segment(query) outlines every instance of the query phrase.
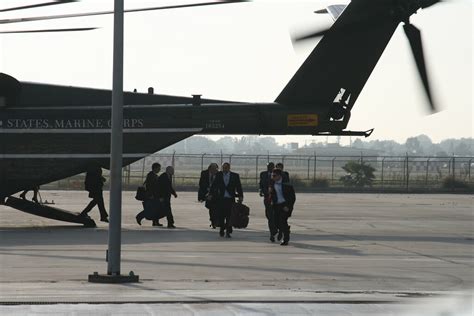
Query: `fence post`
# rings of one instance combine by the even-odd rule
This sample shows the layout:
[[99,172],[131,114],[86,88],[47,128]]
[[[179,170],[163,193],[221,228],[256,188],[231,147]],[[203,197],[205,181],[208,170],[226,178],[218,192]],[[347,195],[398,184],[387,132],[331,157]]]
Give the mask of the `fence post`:
[[428,181],[429,167],[430,158],[427,159],[426,170],[425,185],[426,186],[428,185]]
[[406,189],[408,193],[409,187],[409,161],[408,152],[406,155]]
[[314,155],[314,163],[313,176],[313,180],[317,179],[316,178],[316,175],[317,157],[315,152]]
[[229,159],[229,164],[232,165],[232,158],[233,154],[230,154]]
[[309,181],[310,177],[310,164],[311,156],[309,156],[307,166],[307,178]]
[[470,183],[471,181],[471,167],[472,159],[470,159],[468,165],[468,177]]
[[453,161],[452,165],[453,175],[453,184],[454,182],[456,177],[455,176],[455,159],[454,154],[452,159]]
[[281,162],[284,166],[285,162],[285,155],[282,155],[282,160]]
[[452,158],[450,158],[448,162],[448,177],[451,176],[451,168]]
[[334,180],[334,162],[336,158],[335,156],[332,160],[332,171],[331,175],[332,173],[331,180],[331,184],[333,184]]
[[452,183],[451,181],[452,185],[451,184],[452,188],[452,191],[456,190],[455,189],[455,181],[456,177],[455,176],[455,158],[453,153],[452,162]]
[[143,160],[142,173],[141,180],[143,183],[144,179],[145,170],[146,162],[145,164],[146,160],[147,157],[144,157]]
[[256,155],[256,169],[255,167],[256,173],[255,175],[256,185],[258,185],[259,181],[258,164],[259,160],[259,155]]
[[402,180],[400,184],[402,188],[403,186],[406,181],[406,169],[405,171],[406,165],[406,158],[404,158],[403,161],[403,169]]
[[223,163],[223,153],[221,149],[220,151],[220,163],[221,167]]
[[385,156],[382,160],[381,173],[381,184],[383,190],[384,188],[384,162],[386,158]]

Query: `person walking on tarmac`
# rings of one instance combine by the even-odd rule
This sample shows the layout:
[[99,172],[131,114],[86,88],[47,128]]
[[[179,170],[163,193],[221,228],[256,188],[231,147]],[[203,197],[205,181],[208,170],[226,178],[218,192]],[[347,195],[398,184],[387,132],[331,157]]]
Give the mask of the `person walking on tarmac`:
[[217,204],[214,198],[213,200],[210,191],[211,187],[216,177],[216,175],[219,170],[218,163],[211,163],[207,170],[202,170],[199,182],[198,199],[199,202],[205,202],[205,206],[209,211],[210,226],[214,229],[219,225],[219,220]]
[[238,202],[243,203],[243,192],[240,179],[239,174],[230,171],[230,164],[226,161],[222,166],[222,171],[217,173],[216,178],[211,187],[211,197],[217,199],[220,217],[220,230],[219,235],[222,237],[231,238],[232,228],[232,224],[230,221],[232,207],[235,202],[235,197],[238,197]]
[[[159,204],[154,202],[158,200],[158,192],[159,188],[158,183],[158,174],[161,169],[161,165],[156,162],[152,164],[152,169],[147,175],[144,184],[146,191],[146,199],[143,203],[144,210],[138,214],[137,213],[136,219],[137,223],[141,226],[141,222],[145,216],[146,213],[152,214],[160,212],[156,209]],[[164,226],[160,224],[158,219],[153,219],[152,224],[154,226]]]
[[283,240],[280,245],[284,246],[288,245],[290,238],[290,227],[288,224],[288,218],[291,217],[296,199],[294,190],[293,186],[288,183],[283,183],[283,170],[275,168],[272,173],[272,180],[271,186],[269,189],[271,197],[272,205],[277,223],[277,227],[283,235]]
[[174,224],[174,220],[171,207],[171,194],[176,198],[178,197],[176,192],[172,185],[172,177],[174,174],[174,169],[172,166],[168,166],[163,174],[158,177],[158,197],[160,202],[162,206],[166,211],[167,215],[168,228],[177,228]]
[[98,206],[100,214],[100,221],[108,223],[108,215],[105,208],[103,196],[103,186],[106,179],[102,175],[102,169],[99,167],[93,167],[86,173],[85,184],[85,188],[89,193],[89,197],[93,199],[80,214],[82,216],[89,216],[87,215],[94,206]]
[[259,195],[263,198],[263,202],[265,209],[265,215],[267,219],[270,235],[270,239],[273,243],[275,240],[275,236],[278,232],[274,215],[273,208],[271,204],[270,194],[269,193],[269,189],[272,179],[272,172],[275,166],[273,162],[269,162],[267,165],[267,170],[260,173],[259,190]]

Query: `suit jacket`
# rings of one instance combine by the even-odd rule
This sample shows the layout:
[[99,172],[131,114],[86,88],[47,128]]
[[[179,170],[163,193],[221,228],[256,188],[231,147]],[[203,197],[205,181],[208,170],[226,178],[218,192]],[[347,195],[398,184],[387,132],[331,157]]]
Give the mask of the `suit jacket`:
[[85,181],[84,186],[85,184],[85,189],[90,193],[89,195],[90,197],[94,197],[102,194],[103,186],[106,179],[98,173],[96,172],[87,172],[86,174]]
[[198,201],[204,201],[206,200],[206,196],[210,191],[210,187],[209,170],[202,170],[201,173],[199,183],[198,197]]
[[223,199],[226,191],[230,194],[232,198],[238,197],[243,198],[243,192],[239,175],[238,173],[230,172],[229,182],[226,188],[225,184],[223,172],[221,171],[216,174],[216,177],[211,187],[211,195],[219,199]]
[[[282,182],[282,188],[283,196],[285,200],[285,204],[289,209],[289,215],[290,217],[293,210],[296,199],[295,192],[293,186],[287,183]],[[276,191],[274,188],[274,184],[272,180],[272,185],[273,187],[271,191],[271,199],[273,204],[277,204],[277,196]]]
[[286,171],[282,171],[282,178],[283,183],[289,183],[290,181],[289,173]]
[[[210,200],[208,198],[208,194],[211,195],[211,187],[212,183],[210,181],[209,170],[203,170],[201,173],[199,184],[198,199],[198,201],[205,201],[205,207],[209,209],[213,208],[215,205],[216,199],[214,198]],[[214,176],[214,182],[216,178],[217,174],[215,175]]]
[[158,180],[158,175],[156,174],[152,171],[150,171],[147,175],[145,182],[146,191],[148,198],[158,198],[159,193]]
[[163,172],[158,178],[158,198],[170,199],[172,194],[175,195],[176,193],[173,187],[172,186],[172,182],[170,178],[166,172]]
[[264,171],[260,173],[260,177],[259,186],[262,193],[266,196],[268,195],[268,190],[271,180],[271,176],[270,177],[269,174],[271,175],[271,170],[270,172],[266,171]]

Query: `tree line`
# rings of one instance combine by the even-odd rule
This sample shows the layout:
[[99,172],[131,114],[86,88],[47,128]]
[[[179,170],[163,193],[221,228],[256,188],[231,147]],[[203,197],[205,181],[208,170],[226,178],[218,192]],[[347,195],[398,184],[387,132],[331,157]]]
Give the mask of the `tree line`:
[[161,151],[163,153],[170,153],[174,152],[179,153],[195,154],[212,153],[230,153],[256,155],[257,154],[302,154],[298,152],[307,149],[325,148],[329,146],[332,148],[340,148],[342,153],[344,149],[349,147],[363,150],[366,149],[379,151],[381,155],[391,155],[395,156],[408,154],[415,156],[474,156],[474,138],[446,139],[438,143],[433,142],[426,134],[408,138],[404,143],[399,143],[393,140],[368,140],[356,139],[351,145],[343,146],[336,143],[316,142],[303,146],[298,149],[293,149],[286,145],[278,144],[274,137],[250,136],[233,137],[229,136],[223,137],[215,141],[203,136],[194,136],[173,145]]

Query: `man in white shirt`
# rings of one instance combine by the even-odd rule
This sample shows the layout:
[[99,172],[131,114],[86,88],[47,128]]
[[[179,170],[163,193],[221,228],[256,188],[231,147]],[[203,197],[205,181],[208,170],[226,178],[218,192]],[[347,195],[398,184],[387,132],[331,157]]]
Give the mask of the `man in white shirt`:
[[[283,235],[283,240],[280,245],[284,246],[288,245],[290,238],[290,227],[288,224],[288,219],[291,215],[294,207],[294,204],[296,200],[294,188],[288,183],[283,182],[283,173],[281,169],[274,169],[272,173],[272,183],[270,188],[271,200],[275,218],[277,222],[277,226],[279,230]],[[274,236],[271,236],[272,243],[274,240]]]
[[216,177],[211,187],[211,196],[217,200],[220,218],[220,231],[219,233],[221,237],[231,238],[232,229],[232,225],[230,222],[231,211],[232,207],[235,202],[235,197],[237,197],[240,204],[243,200],[243,192],[240,179],[239,174],[230,171],[230,164],[226,161],[222,166],[222,171],[217,173]]

